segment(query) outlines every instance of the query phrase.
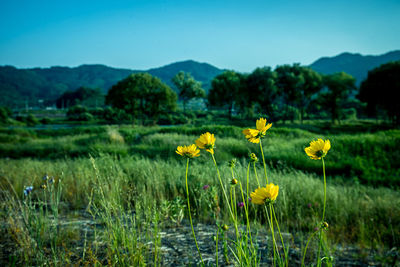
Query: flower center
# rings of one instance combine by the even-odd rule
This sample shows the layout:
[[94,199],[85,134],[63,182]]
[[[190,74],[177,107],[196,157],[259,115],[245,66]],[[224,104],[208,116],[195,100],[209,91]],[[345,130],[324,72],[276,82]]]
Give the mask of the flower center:
[[263,138],[266,134],[266,132],[259,131],[259,132],[256,137],[259,138]]
[[326,154],[321,150],[320,150],[316,152],[316,156],[318,157],[322,157]]

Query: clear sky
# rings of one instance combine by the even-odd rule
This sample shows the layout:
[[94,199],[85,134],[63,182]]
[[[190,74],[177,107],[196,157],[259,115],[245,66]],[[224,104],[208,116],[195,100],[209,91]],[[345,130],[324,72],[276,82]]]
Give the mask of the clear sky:
[[307,65],[323,56],[333,56],[343,52],[353,52],[376,55],[400,49],[400,0],[388,0],[306,1],[271,1],[233,0],[227,1],[213,0],[164,0],[96,1],[76,0],[0,0],[0,65],[13,65],[17,67],[77,66],[83,64],[104,64],[109,66],[142,70],[165,65],[173,62],[191,59],[212,64],[220,68],[231,69],[242,72],[250,72],[257,67],[297,63]]

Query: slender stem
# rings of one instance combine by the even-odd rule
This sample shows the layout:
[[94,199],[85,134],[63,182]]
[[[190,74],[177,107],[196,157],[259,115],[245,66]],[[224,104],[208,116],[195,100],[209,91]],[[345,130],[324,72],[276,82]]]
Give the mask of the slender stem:
[[218,267],[218,245],[219,239],[218,241],[219,237],[219,225],[217,229],[216,242],[216,267]]
[[276,250],[275,246],[276,244],[274,235],[274,231],[272,217],[272,210],[271,205],[273,204],[269,204],[270,214],[270,222],[271,232],[273,244],[273,265],[276,266]]
[[305,266],[304,263],[305,258],[308,246],[310,241],[311,241],[315,234],[319,232],[320,231],[315,231],[309,238],[307,241],[305,249],[302,260],[301,266]]
[[264,156],[262,144],[262,140],[260,139],[259,145],[260,143],[260,148],[262,156],[264,169],[264,172],[266,180],[266,184],[268,184],[268,180],[266,168],[266,165]]
[[326,206],[326,180],[325,167],[324,158],[322,157],[323,170],[324,182],[324,202],[323,209],[322,224],[325,220],[325,216]]
[[[273,224],[272,217],[272,213],[269,215],[268,211],[266,206],[264,206],[270,228],[272,235],[273,239],[273,243],[274,259],[274,267],[275,265],[275,257],[276,251],[277,249],[275,248],[276,244],[274,236]],[[260,184],[257,177],[257,173],[256,170],[255,165],[254,163],[254,168],[255,176],[256,176],[259,187],[260,187]],[[264,166],[265,168],[265,163]]]
[[217,174],[220,184],[221,187],[227,204],[228,206],[229,211],[233,221],[235,221],[235,219],[231,208],[229,204],[229,200],[226,193],[224,185],[223,185],[219,170],[214,156],[215,155],[211,154],[212,156],[213,161],[216,169],[217,170]]
[[272,210],[275,221],[281,241],[284,252],[285,258],[285,262],[286,264],[284,265],[288,266],[288,256],[285,246],[282,235],[280,229],[279,224],[276,217],[275,211],[273,206],[271,205],[272,206]]
[[255,163],[254,161],[253,163],[253,167],[256,179],[258,186],[259,187],[261,187],[261,185],[259,181],[256,168]]
[[247,170],[247,174],[246,189],[246,196],[247,198],[245,204],[246,202],[246,207],[248,211],[249,199],[249,181],[250,165],[250,161],[248,164]]
[[194,239],[196,246],[197,249],[203,266],[205,266],[204,262],[203,261],[201,253],[197,242],[193,226],[191,214],[190,207],[189,193],[188,184],[188,174],[189,162],[189,158],[187,158],[186,171],[185,179],[186,183],[187,202],[188,208],[189,217],[192,231]]
[[325,168],[324,157],[322,157],[323,172],[324,182],[324,197],[323,208],[323,212],[321,224],[319,228],[320,228],[319,239],[319,243],[317,257],[317,261],[318,261],[317,265],[320,266],[320,255],[322,244],[322,226],[321,228],[322,222],[323,224],[325,219],[326,201],[326,179]]
[[[217,174],[220,184],[221,187],[226,201],[226,203],[228,206],[229,211],[233,222],[234,223],[235,231],[237,239],[239,238],[239,233],[238,228],[237,221],[233,212],[227,195],[225,189],[224,185],[222,181],[220,173],[214,155],[211,153],[212,158],[216,169],[217,170]],[[242,253],[241,247],[239,247],[240,251],[239,252],[240,258]]]
[[244,194],[241,182],[239,182],[241,194],[243,203],[243,207],[245,211],[246,220],[248,229],[249,232],[250,229],[249,221],[248,210],[246,204],[246,200],[244,196]]
[[242,262],[241,257],[242,259],[242,245],[240,241],[239,243],[239,233],[237,225],[237,210],[236,199],[235,186],[231,186],[230,195],[231,193],[231,205],[233,210],[234,216],[235,232],[236,236],[237,248],[238,250],[239,262]]

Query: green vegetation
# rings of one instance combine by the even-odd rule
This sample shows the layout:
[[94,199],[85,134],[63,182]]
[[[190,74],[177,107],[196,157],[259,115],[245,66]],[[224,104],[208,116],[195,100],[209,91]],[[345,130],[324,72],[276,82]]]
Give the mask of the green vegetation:
[[[8,258],[0,261],[20,265],[58,265],[62,264],[101,265],[163,265],[164,256],[161,250],[162,229],[187,223],[186,191],[184,175],[185,163],[175,152],[178,145],[188,145],[208,130],[216,135],[215,157],[220,167],[222,182],[229,185],[232,178],[228,163],[232,158],[236,158],[235,176],[242,185],[246,183],[248,156],[252,151],[260,158],[258,146],[246,141],[242,133],[243,127],[222,125],[151,127],[122,125],[118,126],[84,126],[62,129],[0,129],[0,187],[1,209],[0,218],[6,226],[1,230],[2,240],[11,249],[7,252]],[[336,244],[353,244],[382,256],[393,247],[399,246],[400,225],[399,164],[400,130],[379,130],[376,124],[368,121],[332,126],[328,123],[303,121],[304,124],[274,125],[263,140],[263,144],[269,179],[280,187],[279,195],[274,206],[281,230],[293,235],[286,247],[300,247],[297,258],[302,255],[308,235],[319,221],[323,197],[320,161],[310,160],[303,150],[315,138],[331,139],[332,148],[326,158],[328,188],[326,219],[330,224],[326,241],[335,255]],[[217,178],[208,154],[203,151],[200,157],[192,160],[188,177],[191,213],[195,223],[217,224],[215,232],[230,221],[230,216]],[[255,232],[264,231],[267,219],[262,207],[251,205],[248,215]],[[306,262],[315,262],[315,253],[319,243],[314,238],[308,249]],[[235,209],[239,223],[245,224],[247,214],[239,208]],[[254,173],[250,173],[250,190],[257,187]],[[254,165],[261,178],[264,169],[260,162]],[[227,246],[221,261],[231,257]],[[233,242],[221,235],[221,245]],[[30,194],[23,195],[28,185],[34,188]],[[241,199],[240,191],[236,191],[235,198]],[[384,256],[389,263],[394,259]],[[262,259],[254,258],[255,263]]]
[[[189,225],[186,218],[190,218],[194,238],[191,214],[195,223],[203,223],[212,229],[212,234],[196,244],[200,256],[203,242],[215,244],[216,262],[227,264],[261,265],[277,261],[279,266],[287,266],[303,256],[307,263],[321,263],[320,257],[333,254],[340,258],[339,245],[354,246],[382,257],[379,263],[395,265],[400,232],[400,152],[400,131],[392,126],[400,123],[399,108],[391,94],[399,85],[399,62],[389,63],[370,71],[357,96],[363,103],[356,99],[357,91],[355,78],[343,72],[322,75],[309,68],[298,64],[258,68],[249,74],[218,70],[209,65],[188,61],[134,74],[127,70],[110,69],[104,66],[81,66],[75,69],[65,68],[18,70],[12,67],[0,67],[1,93],[6,104],[17,108],[0,107],[0,211],[1,229],[0,265],[44,266],[81,265],[163,266],[164,260],[161,231],[173,227]],[[258,177],[267,176],[267,168],[269,180],[279,185],[279,195],[275,204],[276,217],[271,205],[268,211],[259,206],[246,207],[249,195],[258,185]],[[262,114],[268,114],[268,121],[274,122],[259,147],[245,140],[242,130]],[[199,148],[215,149],[215,159],[205,152],[190,161],[190,171],[183,175],[188,166],[175,152],[177,146],[190,145],[204,132],[214,133],[217,140],[214,146],[212,134],[203,135]],[[316,138],[329,139],[332,148],[322,162],[326,163],[327,177],[321,169],[321,161],[309,160],[303,149]],[[187,105],[192,98],[203,98],[207,95],[195,77],[204,84],[206,90],[212,85],[207,97],[209,109],[217,107],[222,110],[188,110]],[[363,115],[365,105],[368,115],[390,120],[391,125],[369,120],[356,120]],[[29,110],[32,100],[35,106],[42,108],[55,103],[68,111]],[[248,130],[246,136],[251,141],[265,135],[264,130]],[[176,110],[177,95],[170,87],[174,85],[183,104],[183,111]],[[258,235],[272,237],[273,245],[261,242]],[[249,159],[250,153],[263,159],[251,166]],[[250,186],[244,195],[240,188],[247,183],[250,176]],[[281,240],[274,240],[274,224],[277,228]],[[319,232],[318,238],[308,243],[307,238]],[[260,205],[266,191],[258,190]],[[200,264],[199,260],[191,258],[186,264]],[[111,87],[105,99],[108,107],[103,105],[105,91]],[[282,237],[281,230],[289,236],[285,242]],[[183,65],[194,71],[185,74]],[[326,214],[322,199],[327,196]],[[324,261],[329,267],[332,262],[328,257]],[[218,245],[223,255],[218,260]],[[292,251],[289,258],[284,245]],[[325,212],[320,222],[322,205]],[[101,125],[115,122],[120,125]],[[192,145],[190,153],[197,153]],[[18,77],[19,83],[11,82]]]
[[226,71],[221,74],[215,77],[212,82],[212,87],[208,95],[208,100],[211,106],[223,107],[227,107],[227,113],[229,114],[229,118],[232,118],[232,111],[235,105],[242,94],[240,94],[243,88],[243,84],[245,76],[241,75],[241,74],[234,71]]
[[[122,156],[138,154],[151,158],[159,158],[166,160],[174,157],[174,150],[178,144],[188,144],[197,136],[207,131],[212,131],[218,138],[219,153],[217,159],[227,161],[233,158],[245,158],[254,149],[252,145],[243,141],[242,127],[209,125],[200,127],[186,126],[163,127],[121,126],[75,127],[77,128],[56,130],[48,129],[39,130],[13,129],[0,129],[0,156],[17,159],[27,157],[47,159],[58,159],[68,157],[86,157],[90,154],[94,156],[105,153]],[[351,125],[345,125],[328,129],[321,125],[304,125],[300,128],[274,126],[269,131],[264,148],[266,160],[270,167],[279,168],[292,168],[311,173],[320,173],[320,168],[319,164],[306,158],[303,150],[310,140],[314,138],[330,138],[333,148],[329,155],[332,160],[330,167],[330,174],[338,181],[346,183],[358,182],[377,186],[398,186],[400,174],[400,160],[398,150],[400,146],[400,130],[388,130],[376,131],[375,127],[366,123],[357,128],[350,129]],[[120,138],[114,139],[117,132]],[[349,133],[342,133],[345,129]]]
[[183,110],[186,111],[186,105],[188,101],[194,98],[203,98],[207,95],[202,87],[202,86],[201,82],[196,81],[191,75],[190,73],[186,73],[182,71],[181,71],[175,75],[172,79],[172,81],[177,89],[178,89],[179,94],[178,95],[181,100],[182,100],[183,104]]
[[[134,73],[145,72],[136,70],[114,68],[102,65],[82,65],[74,68],[64,67],[38,68],[28,69],[20,69],[10,66],[0,66],[0,93],[2,97],[0,100],[0,105],[6,105],[13,108],[25,108],[27,104],[31,107],[42,106],[51,106],[65,91],[74,91],[83,86],[91,88],[101,88],[103,94],[106,94],[109,89],[119,81]],[[179,71],[184,71],[192,74],[194,78],[202,83],[204,89],[209,90],[212,78],[223,71],[206,63],[198,63],[194,61],[182,61],[158,68],[151,69],[146,71],[150,74],[159,78],[170,87],[174,86],[171,80]],[[45,101],[39,106],[38,104],[39,98]]]
[[[393,123],[400,124],[400,108],[395,97],[393,97],[393,92],[400,91],[400,84],[399,80],[400,70],[400,61],[396,61],[381,65],[381,66],[370,71],[366,80],[361,84],[359,98],[367,103],[367,110],[370,115],[376,116],[378,112],[382,113],[386,113]],[[379,87],[379,93],[375,92]]]
[[100,88],[93,89],[86,87],[81,87],[74,91],[66,91],[56,100],[56,104],[57,108],[62,109],[71,107],[75,105],[83,105],[89,107],[96,107],[104,105],[104,97]]
[[[17,70],[11,67],[0,68],[0,80],[4,80],[0,88],[7,88],[3,98],[10,100],[6,104],[20,114],[23,107],[27,113],[30,107],[41,108],[56,104],[58,108],[72,108],[76,105],[106,109],[104,105],[104,93],[107,93],[106,104],[112,106],[114,110],[106,115],[100,113],[82,112],[76,116],[69,116],[69,120],[88,121],[104,120],[108,122],[123,121],[136,122],[140,121],[144,124],[169,124],[188,123],[190,119],[185,118],[189,101],[194,98],[198,98],[191,108],[205,112],[205,104],[209,110],[225,110],[230,120],[239,114],[241,118],[251,118],[256,114],[268,114],[268,119],[275,121],[288,121],[331,118],[332,122],[340,124],[343,120],[372,117],[389,120],[394,124],[400,124],[399,112],[390,93],[398,87],[398,62],[387,63],[370,71],[359,91],[356,85],[356,79],[347,73],[339,72],[323,75],[306,66],[297,64],[277,66],[274,71],[269,67],[257,68],[249,74],[232,71],[222,71],[205,64],[188,61],[173,64],[160,68],[128,75],[124,79],[114,80],[128,70],[109,69],[104,66],[80,66],[78,73],[91,81],[83,79],[81,84],[76,84],[79,80],[72,74],[76,72],[68,68],[54,68],[48,70]],[[172,114],[177,104],[176,91],[183,105],[183,113]],[[21,84],[12,81],[19,73]],[[70,78],[74,81],[67,85],[58,80],[62,78],[68,83]],[[196,74],[181,71],[186,68],[192,70]],[[1,124],[13,124],[8,119]],[[87,83],[93,87],[102,89],[89,89]],[[37,123],[27,121],[31,126]],[[200,80],[205,87],[203,91]],[[198,82],[194,77],[200,77]],[[174,91],[167,85],[172,85]],[[55,85],[53,80],[59,81]],[[14,92],[20,96],[13,96]],[[111,85],[105,87],[106,83]]]
[[138,118],[143,119],[150,119],[156,122],[161,114],[166,114],[176,109],[177,94],[168,86],[160,81],[161,80],[147,73],[141,73],[137,74],[132,74],[112,87],[109,91],[106,97],[106,103],[111,105],[116,108],[123,110],[128,114],[132,116],[133,120]]
[[311,97],[317,93],[321,90],[323,84],[321,75],[314,71],[310,68],[300,66],[300,64],[293,64],[292,66],[288,65],[279,66],[274,70],[277,74],[276,83],[278,87],[280,95],[282,96],[284,100],[283,103],[287,105],[286,108],[291,106],[297,108],[300,112],[300,117],[301,123],[305,116],[306,111],[311,102]]

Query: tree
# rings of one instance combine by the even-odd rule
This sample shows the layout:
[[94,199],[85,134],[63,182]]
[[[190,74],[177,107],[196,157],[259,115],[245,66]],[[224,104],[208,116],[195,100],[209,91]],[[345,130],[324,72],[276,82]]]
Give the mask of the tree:
[[212,87],[209,92],[208,97],[209,104],[212,106],[226,107],[230,118],[232,117],[232,110],[234,105],[238,98],[238,92],[242,89],[240,89],[244,82],[243,76],[237,72],[231,71],[226,71],[221,74],[215,77],[212,81]]
[[175,75],[172,79],[172,81],[177,88],[179,92],[179,96],[182,100],[183,102],[184,112],[186,109],[186,105],[188,101],[194,98],[201,98],[206,96],[204,89],[202,89],[202,85],[201,82],[196,81],[191,75],[190,73],[186,73],[182,71],[181,71]]
[[66,115],[69,120],[76,121],[89,121],[93,119],[94,118],[92,114],[90,114],[88,110],[85,106],[80,105],[76,105],[69,108]]
[[12,113],[11,109],[7,107],[0,107],[0,123],[7,123],[9,119],[10,116],[11,118]]
[[277,74],[277,85],[280,93],[287,105],[290,105],[299,109],[300,113],[300,118],[301,122],[303,122],[305,111],[310,103],[313,95],[320,91],[322,87],[322,76],[318,73],[314,71],[310,68],[301,66],[296,63],[291,66],[287,65],[278,66],[275,70]]
[[159,115],[174,111],[176,107],[177,95],[173,90],[159,79],[147,73],[138,73],[136,74],[132,74],[114,85],[109,91],[106,97],[106,103],[111,105],[116,108],[124,110],[135,118],[136,117],[153,119],[155,121],[158,119]]
[[103,105],[104,101],[104,97],[99,88],[94,89],[83,86],[74,91],[66,91],[56,100],[56,104],[57,108],[66,108],[74,106],[79,104],[81,105],[92,106]]
[[248,106],[253,106],[253,104],[258,104],[260,111],[271,116],[273,115],[273,106],[277,97],[277,92],[276,79],[277,77],[276,72],[272,71],[270,67],[256,68],[251,74],[247,76],[246,82],[245,95],[240,98],[246,101]]
[[329,75],[325,75],[323,78],[323,83],[328,90],[320,95],[320,99],[322,106],[327,108],[331,114],[332,124],[337,120],[339,121],[342,114],[342,107],[348,98],[351,91],[356,89],[354,77],[344,72],[340,72]]
[[358,97],[360,100],[367,103],[367,111],[369,115],[376,115],[378,109],[384,110],[395,125],[396,124],[400,124],[400,106],[398,103],[398,99],[395,92],[400,92],[400,61],[395,61],[380,66],[368,72],[368,77],[361,83],[360,90]]

